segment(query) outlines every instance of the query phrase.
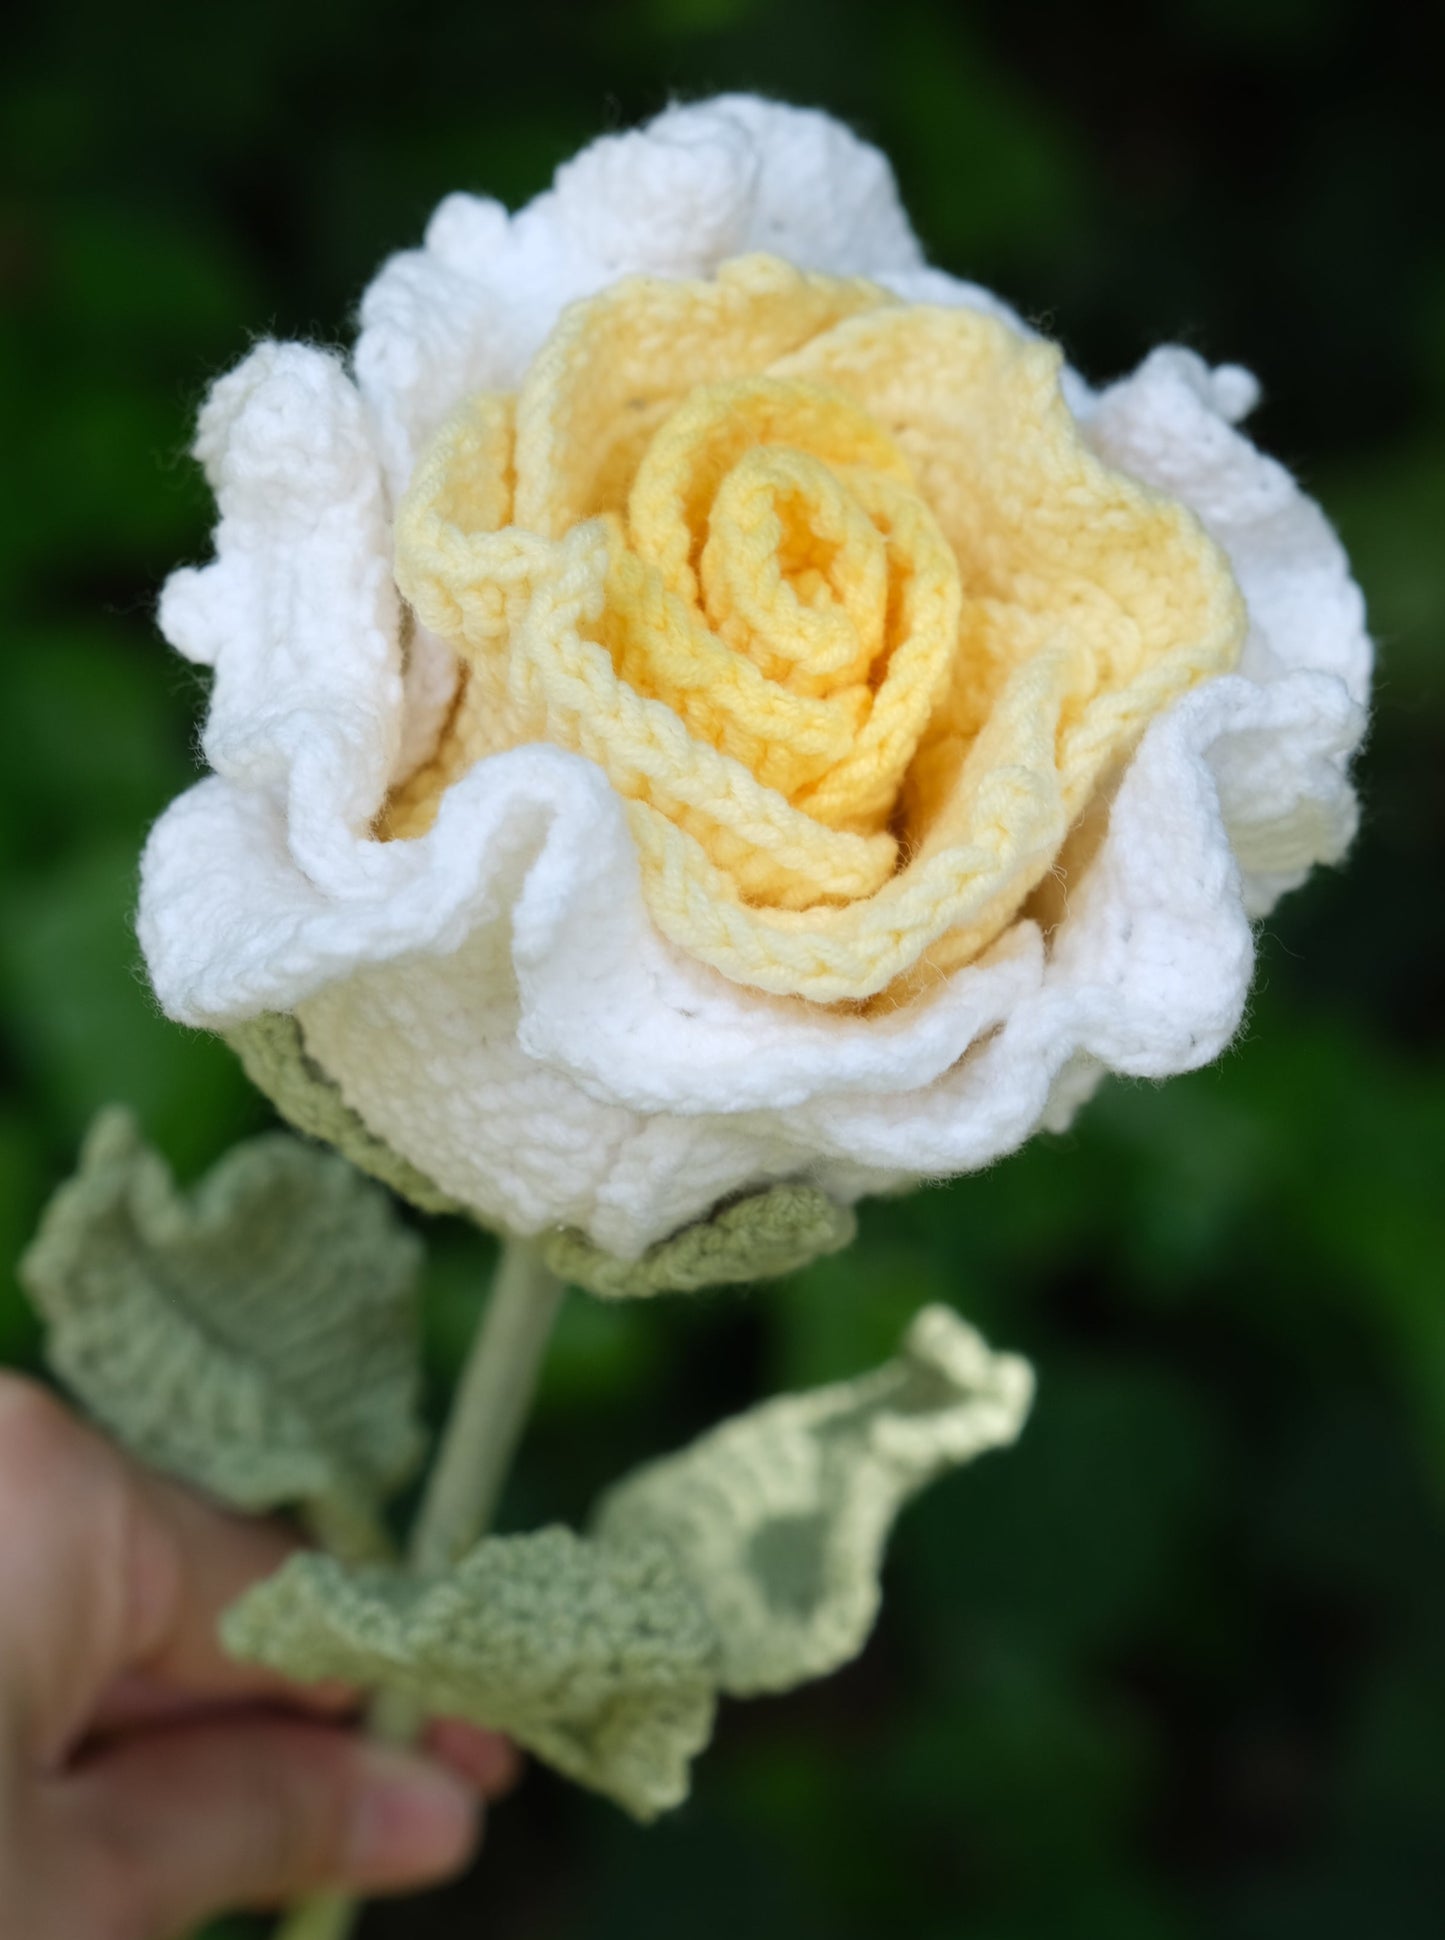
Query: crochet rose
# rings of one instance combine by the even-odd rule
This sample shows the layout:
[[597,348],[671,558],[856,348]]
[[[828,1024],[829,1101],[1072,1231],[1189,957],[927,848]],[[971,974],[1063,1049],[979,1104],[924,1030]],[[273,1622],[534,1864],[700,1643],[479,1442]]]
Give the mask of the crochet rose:
[[204,747],[214,771],[161,819],[144,860],[140,932],[158,994],[176,1017],[241,1036],[251,1066],[302,1123],[326,1091],[384,1174],[517,1233],[567,1226],[627,1258],[739,1191],[804,1178],[836,1199],[983,1164],[1073,1110],[1105,1069],[1163,1076],[1214,1056],[1237,1026],[1251,971],[1250,919],[1349,841],[1355,815],[1346,766],[1361,732],[1370,661],[1359,595],[1320,511],[1230,426],[1253,401],[1253,380],[1170,349],[1098,395],[993,297],[923,266],[882,158],[824,117],[730,96],[592,145],[519,215],[462,195],[441,205],[422,251],[390,262],[365,297],[353,375],[319,349],[265,343],[211,393],[196,442],[222,510],[213,564],[173,576],[160,609],[167,638],[216,672]]

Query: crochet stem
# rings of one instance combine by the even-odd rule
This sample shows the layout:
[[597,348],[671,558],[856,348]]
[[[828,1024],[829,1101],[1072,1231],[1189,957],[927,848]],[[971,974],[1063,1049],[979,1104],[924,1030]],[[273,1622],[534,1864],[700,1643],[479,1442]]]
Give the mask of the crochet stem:
[[544,1266],[539,1251],[529,1243],[505,1241],[493,1291],[460,1378],[454,1402],[409,1544],[408,1565],[419,1574],[447,1569],[472,1548],[490,1526],[532,1402],[539,1370],[566,1288]]
[[[565,1290],[529,1242],[505,1241],[490,1298],[468,1354],[408,1544],[408,1567],[419,1575],[444,1571],[470,1550],[490,1526],[529,1412],[544,1354]],[[279,1926],[273,1940],[348,1940],[362,1909],[358,1900],[324,1894],[298,1904]],[[367,1720],[371,1736],[402,1746],[416,1740],[427,1718],[406,1694],[382,1691],[374,1700]]]
[[326,1895],[314,1897],[300,1903],[288,1913],[276,1932],[276,1940],[348,1940],[361,1910],[360,1903],[344,1896]]

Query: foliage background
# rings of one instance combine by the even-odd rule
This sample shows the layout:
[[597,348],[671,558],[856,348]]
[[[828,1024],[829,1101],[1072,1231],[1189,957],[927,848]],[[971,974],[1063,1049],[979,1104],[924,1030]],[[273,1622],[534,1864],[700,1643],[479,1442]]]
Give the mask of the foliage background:
[[[1445,241],[1438,87],[1425,10],[1364,0],[1100,0],[1092,7],[910,0],[533,0],[204,8],[57,0],[10,23],[0,103],[0,596],[5,614],[0,679],[0,1260],[11,1261],[96,1106],[122,1097],[186,1175],[266,1118],[222,1047],[164,1024],[145,992],[128,923],[145,826],[192,774],[198,681],[160,646],[149,611],[166,569],[206,551],[207,502],[183,450],[202,385],[264,332],[343,339],[354,299],[383,253],[413,241],[440,194],[463,185],[524,199],[588,136],[714,86],[751,86],[840,111],[889,149],[929,253],[1045,319],[1089,374],[1113,375],[1165,338],[1256,367],[1267,388],[1254,433],[1304,474],[1353,548],[1384,653],[1378,721],[1363,772],[1368,819],[1348,873],[1318,880],[1269,922],[1250,1024],[1220,1067],[1162,1088],[1113,1086],[1077,1126],[987,1174],[867,1212],[860,1247],[763,1298],[739,1294],[635,1313],[571,1303],[509,1518],[578,1512],[606,1477],[765,1389],[829,1378],[886,1351],[924,1297],[946,1297],[1039,1363],[1042,1401],[1022,1447],[940,1488],[905,1521],[891,1569],[891,1611],[862,1662],[824,1688],[729,1711],[692,1805],[651,1833],[538,1774],[497,1814],[491,1851],[473,1882],[366,1927],[375,1938],[484,1930],[498,1940],[851,1939],[890,1930],[921,1940],[1433,1940],[1445,1920],[1445,1314],[1440,1179],[1445,1123],[1438,966],[1445,737]],[[445,1225],[433,1233],[431,1376],[442,1396],[486,1265],[477,1241]],[[32,1325],[9,1278],[0,1280],[0,1358],[32,1358]]]

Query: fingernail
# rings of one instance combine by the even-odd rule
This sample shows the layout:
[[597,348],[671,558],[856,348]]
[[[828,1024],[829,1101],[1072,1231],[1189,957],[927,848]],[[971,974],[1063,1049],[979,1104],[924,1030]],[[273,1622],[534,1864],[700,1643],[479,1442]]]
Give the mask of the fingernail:
[[441,1878],[460,1870],[470,1857],[480,1832],[481,1810],[476,1794],[441,1768],[413,1756],[381,1748],[367,1748],[365,1776],[356,1799],[346,1847],[347,1878],[356,1884],[375,1888]]

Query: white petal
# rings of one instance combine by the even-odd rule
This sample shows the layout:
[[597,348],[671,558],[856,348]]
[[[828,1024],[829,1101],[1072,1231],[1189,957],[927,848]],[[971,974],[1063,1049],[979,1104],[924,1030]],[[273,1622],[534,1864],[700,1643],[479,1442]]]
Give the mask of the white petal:
[[[756,150],[755,192],[740,247],[777,254],[804,267],[837,274],[876,277],[921,266],[924,258],[900,203],[891,166],[881,152],[829,115],[737,93],[672,113],[674,127],[688,117],[725,117],[746,131]],[[651,124],[655,131],[669,118]]]
[[884,157],[830,117],[741,94],[668,110],[642,129],[599,139],[559,169],[553,187],[510,219],[497,203],[452,195],[436,210],[423,249],[393,256],[364,295],[355,361],[358,381],[373,410],[393,492],[402,489],[422,445],[461,399],[478,389],[514,387],[565,304],[630,273],[689,276],[709,273],[728,256],[765,249],[811,269],[880,276],[917,269],[922,260]]
[[1360,590],[1351,578],[1346,554],[1322,512],[1277,461],[1259,452],[1231,423],[1258,394],[1252,376],[1235,365],[1212,371],[1193,353],[1173,346],[1154,351],[1135,374],[1101,393],[1087,429],[1100,456],[1189,504],[1228,552],[1249,604],[1259,675],[1301,667],[1335,674],[1361,705],[1368,697],[1371,656]]
[[578,251],[594,258],[609,277],[641,272],[672,276],[707,274],[719,261],[744,249],[763,157],[741,120],[709,104],[705,109],[671,109],[644,128],[599,139],[558,170],[548,211]]
[[408,1153],[445,1190],[495,1226],[528,1234],[559,1225],[591,1227],[598,1193],[620,1149],[643,1123],[623,1107],[593,1100],[564,1074],[528,1057],[517,1044],[518,988],[507,957],[505,924],[480,923],[460,949],[448,955],[418,955],[363,971],[324,989],[299,1009],[309,1051],[340,1079],[346,1100],[397,1150]]
[[1279,463],[1258,452],[1231,424],[1258,395],[1252,376],[1232,365],[1212,372],[1192,351],[1166,347],[1153,353],[1135,375],[1101,393],[1087,422],[1089,438],[1103,457],[1189,504],[1228,553],[1247,603],[1251,625],[1240,672],[1267,691],[1289,681],[1308,684],[1312,699],[1280,702],[1292,726],[1262,710],[1258,726],[1241,727],[1214,752],[1225,816],[1244,875],[1243,893],[1250,915],[1262,915],[1318,861],[1335,861],[1349,844],[1357,821],[1348,763],[1363,731],[1372,657],[1361,593],[1350,575],[1346,555],[1324,515]]
[[399,741],[401,702],[397,637],[399,606],[389,567],[389,524],[381,481],[360,400],[336,359],[306,346],[264,343],[214,387],[202,412],[196,447],[220,505],[214,564],[176,575],[161,598],[162,629],[183,652],[216,668],[203,748],[215,772],[246,788],[296,794],[298,827],[321,841],[366,827],[381,804]]
[[984,286],[960,279],[927,264],[881,274],[878,281],[907,303],[949,308],[973,309],[995,318],[1026,339],[1038,335],[1008,303]]

